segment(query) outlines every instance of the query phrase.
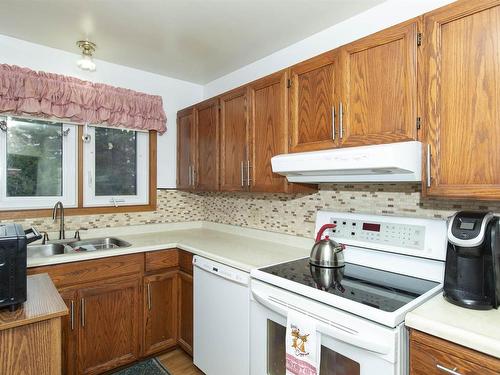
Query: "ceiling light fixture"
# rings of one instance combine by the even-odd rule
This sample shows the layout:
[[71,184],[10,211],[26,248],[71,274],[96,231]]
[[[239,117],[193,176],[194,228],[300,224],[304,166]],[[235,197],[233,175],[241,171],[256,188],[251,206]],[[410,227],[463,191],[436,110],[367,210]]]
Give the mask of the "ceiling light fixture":
[[96,71],[96,65],[92,58],[94,52],[96,48],[96,44],[90,41],[87,40],[83,41],[77,41],[77,46],[82,50],[81,58],[77,62],[78,67],[83,70],[92,71]]

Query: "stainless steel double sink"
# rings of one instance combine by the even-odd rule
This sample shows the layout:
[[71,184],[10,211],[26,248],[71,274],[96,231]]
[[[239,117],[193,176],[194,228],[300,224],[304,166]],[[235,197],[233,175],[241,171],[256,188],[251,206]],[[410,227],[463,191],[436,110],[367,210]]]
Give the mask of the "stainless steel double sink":
[[54,241],[50,243],[29,245],[27,248],[27,256],[36,258],[71,253],[86,252],[100,250],[105,250],[128,247],[132,245],[131,244],[118,238],[112,237],[100,237],[102,238],[97,238],[82,240],[68,240]]

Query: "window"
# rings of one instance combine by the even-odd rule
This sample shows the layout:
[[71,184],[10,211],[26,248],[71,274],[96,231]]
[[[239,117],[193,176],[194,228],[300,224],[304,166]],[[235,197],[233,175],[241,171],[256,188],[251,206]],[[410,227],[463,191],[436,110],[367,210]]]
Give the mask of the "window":
[[[140,206],[141,210],[156,209],[156,193],[150,193],[151,176],[155,176],[154,170],[150,177],[150,157],[153,168],[156,168],[156,133],[92,126],[82,126],[53,121],[0,116],[0,217],[9,219],[24,215],[21,211],[36,209],[51,209],[58,200],[75,213],[115,212],[119,206]],[[34,215],[47,215],[47,210]],[[121,212],[128,211],[122,207]]]
[[56,201],[61,200],[65,206],[72,207],[77,206],[76,193],[76,164],[77,147],[76,136],[77,130],[75,126],[61,123],[36,120],[31,120],[12,117],[0,117],[5,125],[0,131],[0,210],[43,208],[52,207]]
[[89,207],[98,206],[147,204],[149,200],[149,138],[147,133],[128,130],[98,127],[89,127],[86,131],[90,139],[84,145],[84,206]]

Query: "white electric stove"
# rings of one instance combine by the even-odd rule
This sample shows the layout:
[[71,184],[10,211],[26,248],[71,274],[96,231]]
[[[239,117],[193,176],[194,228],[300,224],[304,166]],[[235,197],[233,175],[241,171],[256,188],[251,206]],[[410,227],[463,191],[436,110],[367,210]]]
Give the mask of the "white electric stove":
[[251,271],[251,289],[252,293],[251,310],[251,373],[255,375],[269,374],[274,375],[285,374],[285,331],[287,314],[291,311],[298,311],[316,322],[319,349],[321,353],[321,375],[337,374],[356,375],[380,374],[399,375],[407,373],[407,349],[408,343],[404,320],[406,313],[441,291],[444,272],[444,263],[446,252],[446,222],[442,220],[421,219],[319,211],[316,220],[316,233],[323,224],[332,223],[338,226],[324,234],[346,245],[344,252],[346,263],[344,267],[333,269],[311,266],[307,257]]

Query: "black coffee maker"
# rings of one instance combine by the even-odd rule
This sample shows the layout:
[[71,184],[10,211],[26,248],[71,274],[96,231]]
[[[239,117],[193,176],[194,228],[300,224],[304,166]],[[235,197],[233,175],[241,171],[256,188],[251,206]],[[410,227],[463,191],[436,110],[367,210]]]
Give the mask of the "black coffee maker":
[[443,295],[447,301],[460,306],[473,309],[484,310],[494,308],[498,309],[500,302],[500,223],[499,218],[490,213],[466,212],[458,212],[448,221],[448,244],[445,270],[444,291]]

